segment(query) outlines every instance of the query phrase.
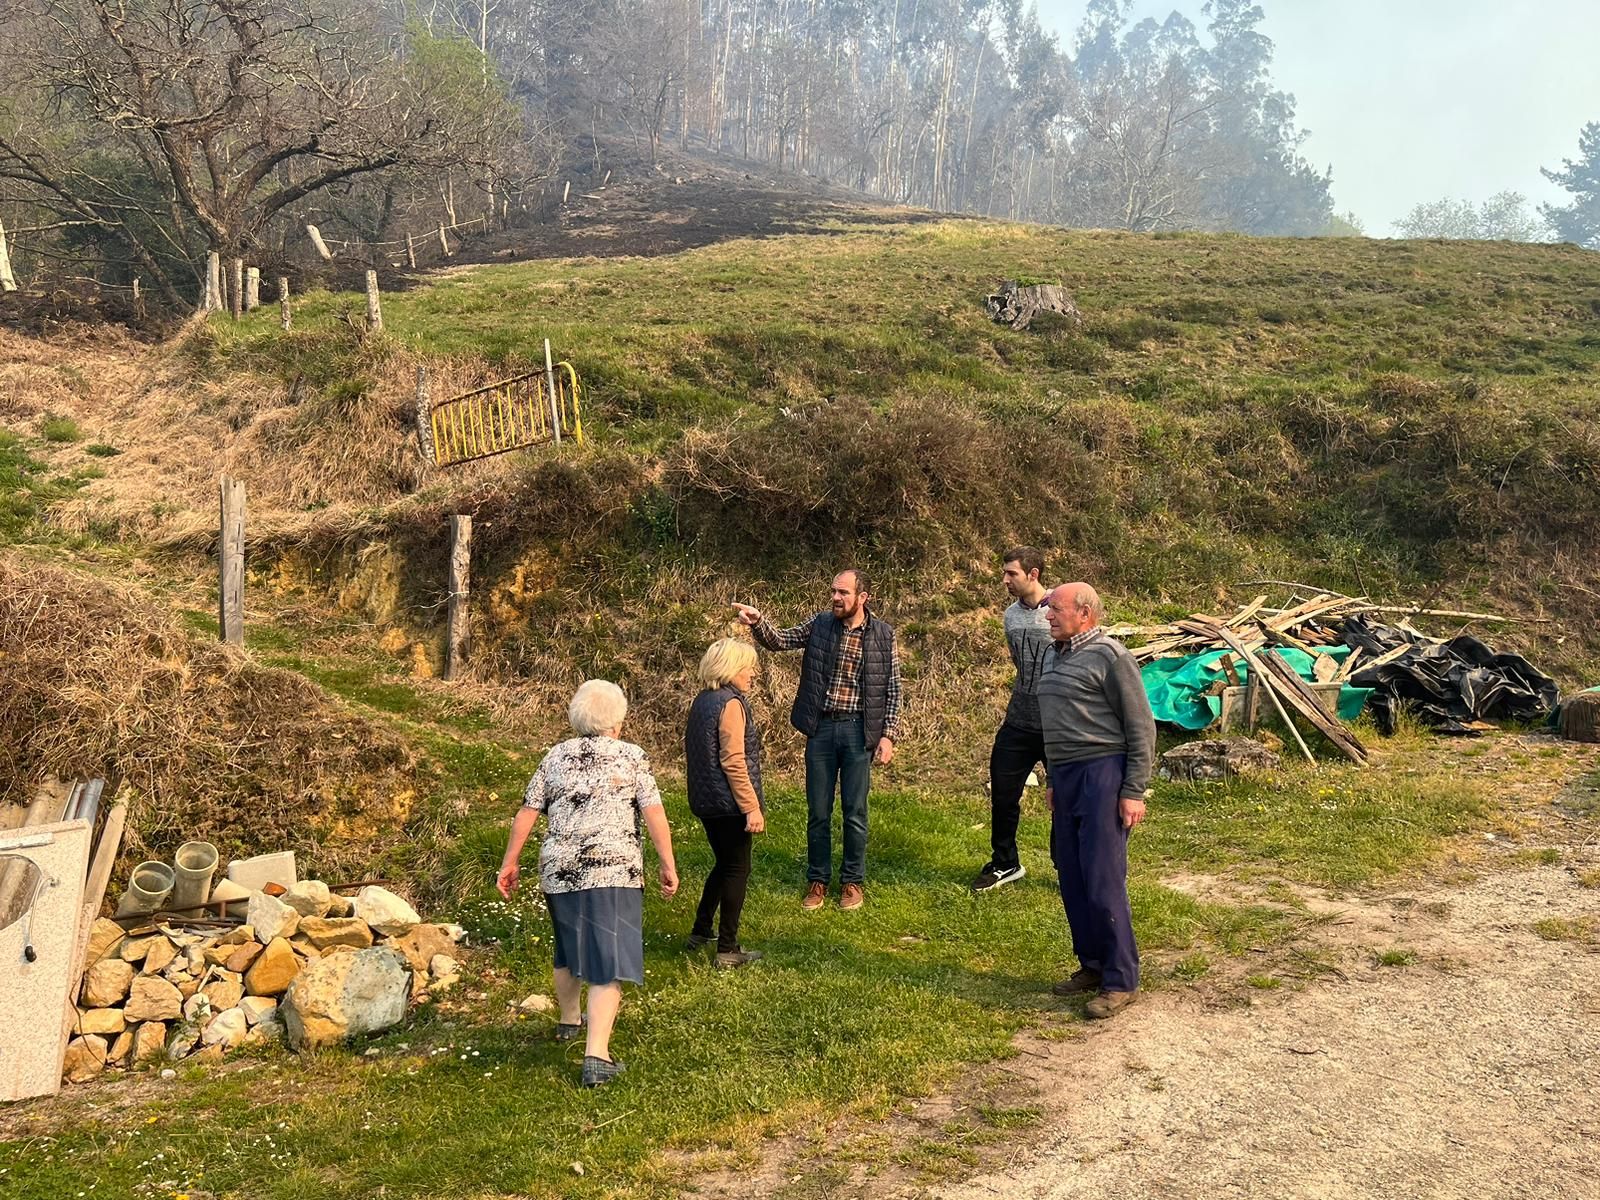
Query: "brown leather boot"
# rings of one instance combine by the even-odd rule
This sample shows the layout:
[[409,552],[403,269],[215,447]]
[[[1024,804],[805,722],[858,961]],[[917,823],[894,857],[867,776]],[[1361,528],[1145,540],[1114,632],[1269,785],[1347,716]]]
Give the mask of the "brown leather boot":
[[1101,973],[1085,968],[1081,968],[1071,976],[1052,985],[1051,992],[1058,996],[1068,996],[1100,990]]
[[802,900],[802,908],[806,910],[818,910],[824,905],[826,897],[826,885],[818,881],[809,882],[805,895]]
[[1108,1019],[1135,1002],[1138,995],[1137,991],[1102,991],[1089,1001],[1085,1009],[1086,1015],[1093,1019]]
[[839,904],[841,910],[848,911],[858,909],[864,905],[864,890],[862,885],[858,883],[844,883],[842,889]]

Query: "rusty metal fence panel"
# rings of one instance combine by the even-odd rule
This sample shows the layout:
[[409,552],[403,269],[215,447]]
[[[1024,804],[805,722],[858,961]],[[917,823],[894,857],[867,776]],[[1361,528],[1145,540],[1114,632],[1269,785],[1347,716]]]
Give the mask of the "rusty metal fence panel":
[[551,398],[547,373],[540,369],[480,387],[434,405],[428,415],[433,462],[438,466],[449,466],[569,438],[583,444],[578,375],[570,363],[560,362],[553,373],[555,396]]

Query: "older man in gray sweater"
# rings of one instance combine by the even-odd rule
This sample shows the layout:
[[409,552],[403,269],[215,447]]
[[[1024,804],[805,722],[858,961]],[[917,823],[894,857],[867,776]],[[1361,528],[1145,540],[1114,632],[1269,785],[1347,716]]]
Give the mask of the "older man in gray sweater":
[[1133,1002],[1137,995],[1139,962],[1127,890],[1127,844],[1130,831],[1143,819],[1155,744],[1154,718],[1137,665],[1126,648],[1099,628],[1104,608],[1095,590],[1085,583],[1068,583],[1051,592],[1047,615],[1054,644],[1037,688],[1049,779],[1045,801],[1052,814],[1051,851],[1080,970],[1052,988],[1060,996],[1096,991],[1086,1010],[1092,1018],[1108,1018]]

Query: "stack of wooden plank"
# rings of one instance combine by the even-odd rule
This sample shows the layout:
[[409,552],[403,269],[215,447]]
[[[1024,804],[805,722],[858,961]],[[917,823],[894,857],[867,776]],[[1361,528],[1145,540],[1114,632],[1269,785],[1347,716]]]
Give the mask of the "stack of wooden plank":
[[1298,716],[1354,762],[1365,763],[1368,754],[1358,739],[1322,706],[1297,672],[1275,651],[1288,647],[1313,655],[1315,682],[1343,682],[1356,670],[1379,666],[1407,652],[1405,645],[1377,658],[1365,658],[1358,648],[1341,661],[1327,652],[1332,646],[1344,647],[1343,624],[1350,617],[1380,614],[1399,617],[1395,624],[1421,641],[1431,641],[1409,624],[1409,617],[1421,615],[1464,620],[1504,621],[1493,614],[1375,603],[1366,598],[1292,585],[1296,590],[1282,607],[1268,607],[1268,594],[1258,595],[1227,618],[1201,613],[1162,625],[1113,625],[1106,630],[1114,637],[1143,639],[1131,652],[1141,665],[1164,657],[1186,657],[1217,651],[1227,651],[1215,666],[1226,683],[1238,685],[1242,666],[1260,686],[1251,688],[1246,723],[1253,728],[1259,716],[1257,705],[1270,702],[1309,760],[1313,758],[1290,715]]

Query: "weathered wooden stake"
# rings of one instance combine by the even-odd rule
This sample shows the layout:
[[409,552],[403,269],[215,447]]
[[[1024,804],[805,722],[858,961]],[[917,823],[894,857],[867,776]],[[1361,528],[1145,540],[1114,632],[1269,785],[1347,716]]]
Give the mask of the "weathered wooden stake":
[[438,237],[443,254],[447,257],[452,255],[446,235],[446,230],[444,222],[440,222],[438,226]]
[[561,200],[562,206],[566,204],[570,193],[571,181],[567,180],[563,189],[562,202]]
[[219,631],[222,642],[243,645],[243,613],[246,494],[245,483],[223,474],[220,484],[219,575]]
[[200,311],[206,314],[223,308],[220,257],[219,252],[213,250],[208,253],[204,293],[201,300]]
[[419,444],[424,462],[433,466],[437,462],[431,422],[431,392],[429,375],[426,366],[419,364],[416,371],[415,413]]
[[260,306],[260,282],[261,276],[259,267],[247,267],[245,286],[245,311],[252,311]]
[[234,320],[240,320],[243,310],[244,272],[244,264],[242,258],[235,257],[232,262],[230,305],[231,314]]
[[137,304],[141,299],[141,280],[139,276],[133,276],[131,288],[133,301]]
[[3,222],[0,222],[0,292],[11,292],[16,291],[17,287],[11,264],[8,244]]
[[551,349],[549,339],[544,339],[544,346],[546,365],[546,378],[552,422],[553,443],[559,447],[561,441],[560,416],[560,407],[556,392]]
[[415,269],[417,265],[416,261],[413,235],[408,233],[406,237],[406,250],[408,266],[412,269]]
[[383,325],[377,271],[368,268],[366,275],[367,323],[369,329],[375,332],[383,330]]
[[280,315],[280,329],[286,332],[291,329],[292,317],[289,281],[287,277],[278,277],[278,292]]
[[604,188],[609,182],[612,172],[608,168],[603,179],[601,187]]
[[315,224],[306,224],[306,231],[319,255],[324,260],[330,260],[334,257]]
[[458,678],[470,652],[470,632],[469,609],[471,533],[472,519],[470,515],[453,515],[451,519],[451,546],[449,568],[448,641],[445,675],[446,680]]

